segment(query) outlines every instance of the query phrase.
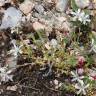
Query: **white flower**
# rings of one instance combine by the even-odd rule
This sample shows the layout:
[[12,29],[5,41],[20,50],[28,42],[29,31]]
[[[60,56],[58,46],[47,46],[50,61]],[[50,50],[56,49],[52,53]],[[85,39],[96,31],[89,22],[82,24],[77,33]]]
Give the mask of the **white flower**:
[[80,18],[81,10],[79,8],[78,11],[74,12],[72,12],[70,13],[74,16],[73,20],[75,21]]
[[77,90],[77,94],[81,94],[80,93],[84,95],[86,95],[86,90],[89,86],[89,84],[85,85],[83,81],[83,83],[78,82],[80,83],[75,84],[75,88],[79,90],[78,92]]
[[78,81],[82,83],[83,81],[84,80],[80,80],[84,78],[84,76],[79,76],[77,72],[77,69],[76,72],[71,71],[72,77],[73,77],[72,81]]
[[73,21],[74,21],[78,20],[84,24],[87,24],[85,23],[90,22],[89,15],[86,15],[84,11],[81,11],[79,8],[78,11],[74,12],[71,12],[71,13],[74,17],[73,16]]
[[90,52],[93,51],[96,53],[96,44],[93,38],[91,44],[91,48]]
[[14,27],[18,25],[18,23],[20,23],[22,17],[22,13],[20,11],[13,7],[9,7],[8,9],[4,11],[4,16],[2,20],[2,23],[0,27],[1,29],[5,29],[9,27]]
[[9,54],[13,54],[15,57],[16,59],[19,53],[21,54],[22,52],[21,47],[24,45],[18,46],[16,45],[16,41],[14,40],[12,40],[12,43],[14,47],[12,47],[14,48],[10,50]]
[[83,12],[81,16],[81,21],[83,24],[87,24],[85,23],[90,22],[89,15],[87,15]]
[[13,81],[12,77],[14,76],[9,74],[13,71],[11,70],[7,71],[7,68],[5,67],[1,67],[0,70],[0,81],[8,82],[9,80]]
[[50,45],[53,46],[54,49],[58,44],[56,39],[52,39],[50,42]]

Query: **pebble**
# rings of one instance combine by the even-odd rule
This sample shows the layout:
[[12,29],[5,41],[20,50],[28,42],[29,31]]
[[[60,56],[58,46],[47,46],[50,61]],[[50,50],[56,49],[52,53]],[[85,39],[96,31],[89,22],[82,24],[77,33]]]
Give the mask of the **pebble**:
[[[65,31],[70,32],[70,25],[66,18],[63,16],[59,17],[57,17],[57,19],[58,25],[57,23],[56,27],[58,30],[62,30]],[[55,20],[55,22],[56,22],[56,21]]]
[[40,14],[44,13],[44,7],[41,5],[35,5],[35,10]]
[[68,2],[68,0],[57,0],[56,6],[56,10],[60,12],[64,12],[66,10]]
[[11,1],[9,0],[0,0],[0,6],[2,6],[6,3],[9,3]]
[[80,8],[84,8],[89,6],[90,2],[89,0],[75,0],[76,5]]
[[13,86],[9,86],[5,89],[12,91],[16,91],[17,90],[17,86],[15,85]]
[[12,56],[8,57],[6,61],[6,66],[7,64],[9,68],[15,68],[17,65],[17,59]]
[[4,10],[4,15],[2,19],[2,23],[0,27],[0,29],[6,29],[10,27],[16,27],[19,23],[22,17],[22,15],[21,11],[13,7],[10,7],[6,10]]
[[42,24],[36,21],[37,22],[34,22],[32,26],[35,31],[42,30],[44,30],[46,28],[45,25]]
[[33,4],[31,1],[25,0],[24,3],[20,4],[20,10],[25,14],[26,14],[30,13],[34,6],[34,2]]

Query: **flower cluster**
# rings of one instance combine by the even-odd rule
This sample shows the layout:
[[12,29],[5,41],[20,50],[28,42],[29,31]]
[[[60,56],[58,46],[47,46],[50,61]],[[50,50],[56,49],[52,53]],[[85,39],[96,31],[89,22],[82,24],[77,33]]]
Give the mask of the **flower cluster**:
[[77,21],[77,20],[84,24],[84,25],[90,22],[91,21],[89,17],[89,15],[85,14],[85,12],[80,10],[79,8],[76,12],[71,12],[71,13],[73,16],[73,21]]
[[3,82],[8,82],[9,80],[12,81],[14,80],[12,79],[13,77],[13,75],[10,75],[12,71],[13,70],[9,70],[5,67],[1,67],[0,70],[0,82],[5,81]]
[[16,43],[16,42],[17,41],[13,40],[10,42],[13,44],[13,48],[10,50],[9,54],[11,54],[16,58],[19,56],[17,55],[22,53],[21,47],[24,45],[17,46]]
[[86,90],[89,86],[89,84],[85,85],[82,81],[82,83],[78,82],[80,83],[75,84],[75,88],[79,90],[77,93],[77,94],[81,94],[80,93],[84,95],[86,95]]
[[77,91],[77,94],[81,94],[86,95],[86,88],[90,87],[89,86],[89,84],[85,85],[83,80],[84,78],[84,76],[79,76],[78,71],[77,73],[77,69],[76,72],[71,71],[72,77],[73,77],[72,82],[74,81],[78,82],[75,84],[75,88],[80,91]]
[[[0,67],[0,81],[3,85],[3,82],[13,81],[12,68],[15,69],[20,69],[18,74],[23,72],[24,71],[24,77],[27,73],[33,80],[33,73],[31,76],[31,74],[35,68],[37,68],[35,72],[39,72],[36,77],[40,78],[40,80],[49,78],[52,84],[53,82],[55,83],[51,85],[55,89],[49,88],[50,89],[55,90],[53,89],[60,90],[58,89],[62,87],[63,83],[63,81],[66,86],[68,82],[68,87],[64,86],[64,93],[68,93],[69,92],[68,96],[71,96],[70,93],[73,93],[72,96],[83,95],[87,96],[88,89],[89,90],[93,90],[89,88],[95,85],[93,83],[96,79],[96,71],[95,66],[96,61],[94,57],[96,58],[96,50],[95,35],[93,38],[91,33],[92,33],[94,28],[91,24],[93,19],[90,12],[86,10],[86,6],[87,8],[89,4],[89,2],[82,0],[74,0],[74,2],[77,4],[73,4],[73,1],[73,0],[25,0],[26,1],[22,0],[20,2],[17,0],[18,4],[12,4],[16,2],[13,2],[10,7],[9,1],[15,1],[13,0],[0,0],[0,8],[0,12],[4,14],[3,15],[1,19],[0,31],[2,31],[1,35],[0,36],[0,41],[2,36],[4,43],[2,43],[2,46],[0,44],[0,48],[2,47],[2,54],[5,50],[6,51],[5,53],[0,55],[0,60],[1,60],[3,56],[5,61],[2,65],[0,61],[0,66],[6,66],[4,67]],[[72,4],[71,8],[67,8],[68,1]],[[73,9],[73,5],[77,5],[80,8]],[[4,3],[9,3],[8,8],[3,8],[3,7],[7,5]],[[8,42],[8,46],[6,46],[5,45],[7,41]],[[4,50],[3,51],[3,46],[5,46],[5,47]],[[18,81],[18,79],[16,79],[16,84]],[[31,68],[30,64],[33,64]],[[27,70],[27,68],[30,68],[30,70]],[[51,75],[53,80],[51,81]],[[39,66],[36,65],[36,64],[41,65]],[[26,68],[27,64],[29,66]],[[35,65],[37,67],[32,67]],[[75,90],[70,90],[73,88]],[[1,9],[3,9],[3,13],[2,11]],[[52,3],[47,3],[50,2]],[[84,10],[82,9],[85,8]],[[1,53],[1,48],[0,51]],[[54,79],[53,77],[54,74]],[[63,78],[64,80],[61,79]]]

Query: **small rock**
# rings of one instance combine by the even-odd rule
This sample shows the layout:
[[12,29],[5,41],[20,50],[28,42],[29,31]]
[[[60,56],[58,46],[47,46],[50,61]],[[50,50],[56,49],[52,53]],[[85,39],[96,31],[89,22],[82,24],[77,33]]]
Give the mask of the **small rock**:
[[53,81],[55,85],[55,89],[57,89],[62,86],[62,83],[59,83],[59,81],[55,79],[54,81]]
[[57,17],[57,19],[58,25],[56,22],[56,27],[58,30],[62,30],[68,32],[70,32],[71,28],[70,30],[70,24],[65,17]]
[[56,10],[60,12],[62,12],[66,10],[67,6],[69,0],[57,0],[56,6]]
[[17,65],[17,59],[12,56],[10,58],[9,56],[6,60],[6,65],[10,68],[15,68]]
[[33,4],[31,1],[25,0],[24,3],[20,4],[20,10],[25,14],[26,14],[30,13],[34,6],[34,2]]
[[6,3],[9,3],[11,1],[9,0],[0,0],[0,6],[2,6]]
[[22,13],[20,11],[13,7],[9,7],[8,9],[4,11],[4,17],[2,19],[2,23],[0,27],[0,29],[6,29],[10,27],[16,27],[20,22],[22,17]]
[[45,2],[52,3],[52,0],[44,0]]
[[57,19],[61,22],[63,22],[67,20],[65,17],[60,17]]
[[36,11],[41,14],[44,13],[44,7],[41,5],[36,5],[35,8]]
[[5,0],[0,0],[0,6],[3,6],[5,2],[3,1]]
[[59,83],[59,81],[55,79],[54,82],[55,85],[58,85]]
[[7,90],[13,91],[16,91],[17,90],[17,86],[15,85],[13,86],[9,86],[8,85]]
[[[71,28],[70,30],[70,26],[69,22],[65,21],[67,22],[63,22],[62,27],[61,25],[61,29],[62,29],[67,32],[70,32]],[[67,33],[67,35],[68,35],[68,34]]]
[[90,2],[89,0],[75,0],[76,5],[80,8],[84,8],[89,6]]
[[46,28],[45,25],[42,24],[38,22],[34,22],[33,25],[32,25],[34,30],[36,31],[40,30],[44,30]]

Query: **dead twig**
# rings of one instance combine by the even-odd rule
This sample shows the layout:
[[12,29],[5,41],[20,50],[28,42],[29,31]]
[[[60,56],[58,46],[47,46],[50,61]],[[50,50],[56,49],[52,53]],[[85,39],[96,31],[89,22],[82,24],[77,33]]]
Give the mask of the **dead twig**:
[[61,90],[52,89],[54,88],[49,88],[47,85],[43,84],[44,86],[45,87],[50,90],[53,91],[57,92]]
[[28,86],[17,84],[18,87],[22,87],[32,89],[36,91],[41,91],[39,89],[35,88],[32,86]]

